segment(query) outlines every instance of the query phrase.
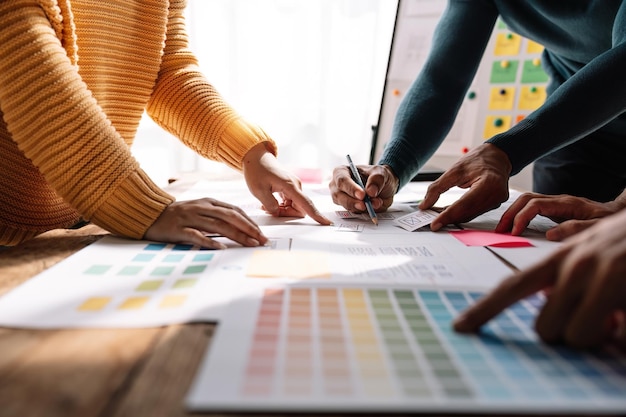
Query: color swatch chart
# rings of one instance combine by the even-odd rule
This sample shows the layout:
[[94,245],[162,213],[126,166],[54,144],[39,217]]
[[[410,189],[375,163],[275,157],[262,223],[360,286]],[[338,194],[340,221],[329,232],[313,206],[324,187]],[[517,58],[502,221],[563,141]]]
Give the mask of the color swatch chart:
[[232,250],[208,250],[189,245],[157,243],[129,240],[106,236],[11,291],[0,299],[0,325],[12,327],[45,328],[66,327],[146,327],[185,322],[218,320],[224,307],[229,304],[232,287],[245,273],[245,264],[254,251],[268,251],[281,247],[289,248],[288,239],[271,240],[272,245],[260,248],[244,248],[231,242]]
[[317,411],[463,411],[472,410],[609,412],[626,410],[626,359],[606,353],[592,355],[561,348],[552,348],[538,342],[532,328],[532,322],[543,299],[537,295],[515,304],[490,323],[479,336],[458,335],[451,328],[451,319],[483,294],[474,291],[400,288],[350,287],[310,287],[267,288],[258,300],[244,299],[234,301],[218,331],[188,398],[188,404],[192,410]]

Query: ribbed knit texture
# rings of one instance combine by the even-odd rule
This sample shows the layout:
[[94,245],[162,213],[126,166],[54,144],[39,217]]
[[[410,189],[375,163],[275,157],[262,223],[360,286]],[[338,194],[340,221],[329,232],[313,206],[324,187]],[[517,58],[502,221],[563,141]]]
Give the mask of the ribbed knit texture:
[[183,142],[204,156],[224,162],[239,170],[246,152],[257,143],[268,142],[275,153],[275,145],[261,129],[242,120],[222,99],[216,91],[199,72],[195,58],[188,50],[183,15],[185,1],[164,1],[15,0],[0,3],[0,163],[0,244],[13,245],[49,229],[71,226],[83,217],[114,233],[139,239],[173,199],[147,177],[131,154],[130,149],[144,109],[167,130],[180,137]]

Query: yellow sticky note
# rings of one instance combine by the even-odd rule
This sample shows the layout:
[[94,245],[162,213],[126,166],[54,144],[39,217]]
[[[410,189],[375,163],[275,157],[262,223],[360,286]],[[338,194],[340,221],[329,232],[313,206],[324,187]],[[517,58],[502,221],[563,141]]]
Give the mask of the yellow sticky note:
[[515,89],[514,87],[495,87],[491,89],[489,103],[488,109],[492,110],[512,110],[514,105]]
[[329,268],[328,254],[324,252],[312,251],[259,250],[252,253],[246,276],[264,278],[274,278],[281,277],[302,279],[311,278],[330,278],[331,274]]
[[516,55],[519,53],[521,45],[521,36],[511,33],[502,33],[497,35],[494,53],[497,56]]
[[541,106],[544,102],[547,96],[546,88],[542,86],[524,86],[521,90],[519,99],[518,108],[521,110],[534,110]]
[[505,115],[499,116],[495,116],[491,115],[486,118],[484,133],[484,138],[488,139],[495,135],[503,132],[509,129],[511,125],[511,116]]
[[538,54],[542,52],[544,48],[541,44],[538,43],[530,40],[528,40],[527,43],[527,47],[526,49],[528,54]]

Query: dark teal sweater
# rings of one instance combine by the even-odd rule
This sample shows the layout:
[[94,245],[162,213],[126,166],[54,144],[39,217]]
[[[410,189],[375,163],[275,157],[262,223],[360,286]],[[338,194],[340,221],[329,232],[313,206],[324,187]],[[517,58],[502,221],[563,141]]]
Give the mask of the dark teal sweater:
[[435,32],[431,51],[423,68],[404,98],[397,112],[390,140],[385,149],[379,163],[389,165],[399,177],[401,186],[405,185],[434,153],[449,131],[475,74],[498,16],[506,23],[509,29],[544,46],[542,62],[550,78],[547,101],[542,106],[508,131],[490,138],[488,142],[497,146],[507,153],[513,166],[512,175],[543,155],[577,140],[598,129],[603,129],[626,138],[626,34],[626,1],[608,0],[449,0]]

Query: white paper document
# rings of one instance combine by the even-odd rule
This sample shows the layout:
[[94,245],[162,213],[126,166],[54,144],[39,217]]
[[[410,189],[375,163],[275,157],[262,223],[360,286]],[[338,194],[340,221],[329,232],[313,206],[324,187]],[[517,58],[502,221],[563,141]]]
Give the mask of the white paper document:
[[[219,320],[224,307],[231,299],[235,284],[244,273],[243,266],[252,253],[252,248],[244,248],[224,240],[231,248],[224,250],[204,250],[191,246],[137,241],[106,236],[17,287],[0,298],[0,326],[30,328],[149,327],[188,322],[210,322]],[[289,249],[289,239],[275,239],[269,246],[255,249],[255,251]]]

